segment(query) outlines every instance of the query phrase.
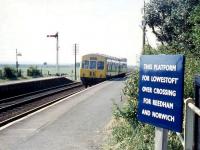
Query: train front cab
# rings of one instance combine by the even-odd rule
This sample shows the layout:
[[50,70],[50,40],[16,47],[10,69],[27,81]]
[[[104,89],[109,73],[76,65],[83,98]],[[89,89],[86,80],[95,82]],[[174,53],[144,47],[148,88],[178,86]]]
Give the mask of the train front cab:
[[101,56],[90,55],[86,55],[82,57],[82,62],[80,72],[80,77],[82,82],[86,87],[89,86],[96,84],[105,80],[106,78],[106,67],[105,58]]

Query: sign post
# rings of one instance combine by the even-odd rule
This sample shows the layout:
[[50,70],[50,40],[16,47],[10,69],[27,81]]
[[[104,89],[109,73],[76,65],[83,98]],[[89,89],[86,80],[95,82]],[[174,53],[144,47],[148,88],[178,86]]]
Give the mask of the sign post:
[[58,32],[54,35],[47,35],[47,37],[52,37],[56,38],[56,75],[60,75],[59,66],[59,37]]
[[167,150],[168,138],[168,130],[166,129],[156,127],[155,130],[155,150]]
[[184,56],[180,55],[143,55],[140,59],[140,65],[139,88],[139,92],[138,115],[138,119],[143,122],[156,126],[156,130],[155,147],[156,150],[163,150],[167,149],[167,145],[168,129],[177,132],[181,132],[182,130],[183,114],[182,116],[183,110],[183,96],[184,74]]

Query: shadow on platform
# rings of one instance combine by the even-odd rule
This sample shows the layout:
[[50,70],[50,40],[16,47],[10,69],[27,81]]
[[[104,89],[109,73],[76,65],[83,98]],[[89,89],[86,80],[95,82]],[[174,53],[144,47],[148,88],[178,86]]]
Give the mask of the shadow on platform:
[[126,77],[122,77],[124,78],[113,78],[106,81],[124,81],[128,78]]

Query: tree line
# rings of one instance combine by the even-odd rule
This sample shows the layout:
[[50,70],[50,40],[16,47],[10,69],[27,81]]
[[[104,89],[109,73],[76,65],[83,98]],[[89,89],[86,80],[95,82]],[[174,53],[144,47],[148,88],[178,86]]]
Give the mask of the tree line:
[[144,18],[146,25],[148,25],[157,38],[158,41],[164,46],[168,46],[168,48],[177,50],[175,51],[178,52],[186,53],[190,52],[196,55],[193,56],[197,56],[200,57],[200,5],[200,1],[198,0],[151,0],[150,2],[146,4],[145,9],[145,14]]
[[185,86],[184,90],[184,94],[185,98],[190,97],[194,97],[194,93],[193,84],[195,75],[200,74],[200,15],[200,0],[152,0],[146,4],[145,9],[145,13],[144,18],[146,25],[150,28],[152,32],[156,37],[160,44],[157,48],[153,48],[147,44],[145,48],[145,54],[182,54],[186,57],[185,66],[185,79],[184,84]]
[[[0,78],[3,79],[15,79],[23,77],[22,72],[20,69],[17,71],[16,68],[11,67],[7,66],[5,67],[1,70],[0,71]],[[42,76],[42,71],[38,69],[36,68],[38,67],[30,66],[27,70],[27,76],[34,77],[38,77]]]

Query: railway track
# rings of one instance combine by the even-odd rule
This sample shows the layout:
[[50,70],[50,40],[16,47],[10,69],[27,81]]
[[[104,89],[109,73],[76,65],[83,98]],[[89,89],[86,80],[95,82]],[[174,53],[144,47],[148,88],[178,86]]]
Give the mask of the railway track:
[[[79,82],[74,82],[72,83],[66,84],[45,89],[19,95],[2,99],[0,99],[0,127],[5,125],[16,120],[36,111],[43,108],[48,106],[62,99],[80,91],[84,89],[86,87]],[[126,75],[126,77],[130,75],[130,73]]]
[[50,88],[20,95],[3,99],[0,100],[0,126],[2,126],[7,124],[22,117],[40,109],[45,107],[62,99],[80,91],[86,88],[79,82],[75,82],[73,83],[67,84]]

